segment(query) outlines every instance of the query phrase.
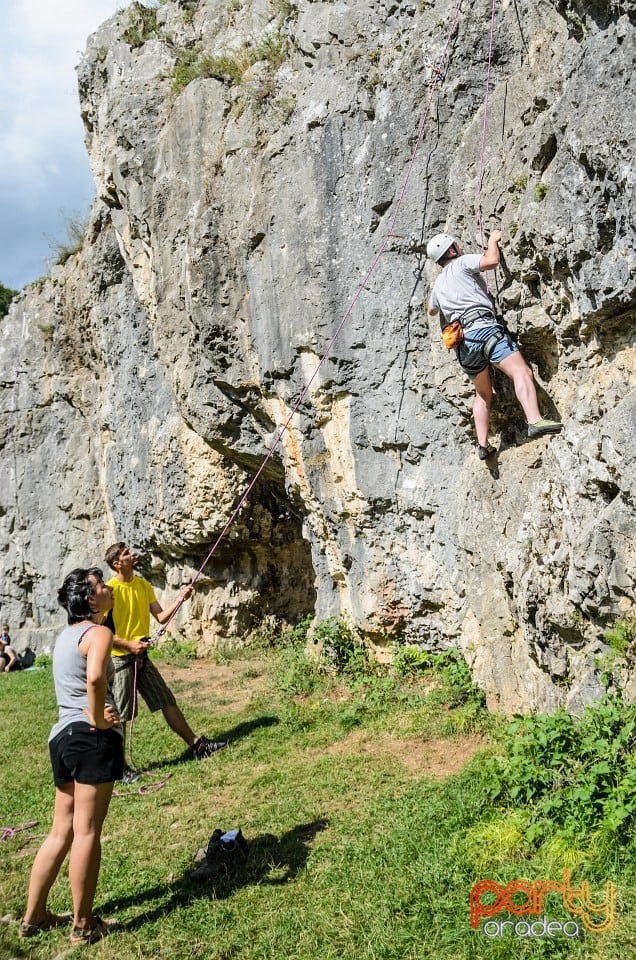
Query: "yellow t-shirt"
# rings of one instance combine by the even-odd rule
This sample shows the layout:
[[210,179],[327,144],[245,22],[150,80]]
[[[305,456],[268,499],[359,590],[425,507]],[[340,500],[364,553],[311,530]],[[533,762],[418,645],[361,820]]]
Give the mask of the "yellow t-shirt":
[[[113,602],[112,615],[115,628],[115,634],[128,641],[134,641],[150,636],[150,605],[157,600],[152,585],[142,577],[134,576],[131,581],[121,581],[116,576],[107,581],[107,585],[113,589]],[[127,655],[127,651],[113,645],[112,652],[113,656]]]

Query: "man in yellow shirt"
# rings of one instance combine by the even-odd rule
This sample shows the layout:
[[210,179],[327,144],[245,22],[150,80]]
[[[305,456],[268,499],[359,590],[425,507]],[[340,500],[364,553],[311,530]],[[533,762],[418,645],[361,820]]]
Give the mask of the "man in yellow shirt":
[[[107,582],[113,592],[112,616],[115,634],[112,652],[115,669],[113,696],[125,734],[125,723],[133,719],[137,712],[137,695],[141,695],[152,712],[160,710],[171,729],[180,736],[189,747],[194,757],[200,759],[210,756],[228,744],[210,740],[204,736],[196,736],[187,722],[170,689],[148,655],[150,627],[150,614],[160,624],[167,622],[175,610],[192,592],[193,586],[186,586],[167,610],[163,610],[150,583],[142,577],[135,574],[136,556],[123,541],[108,547],[104,560],[116,574]],[[124,773],[124,782],[133,782],[140,776],[128,767]]]

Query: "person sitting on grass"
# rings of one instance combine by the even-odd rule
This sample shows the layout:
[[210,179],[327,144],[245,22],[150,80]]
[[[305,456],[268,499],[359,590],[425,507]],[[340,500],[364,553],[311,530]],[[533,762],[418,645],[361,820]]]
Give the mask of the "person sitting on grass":
[[11,638],[9,634],[9,625],[5,623],[1,626],[0,643],[0,672],[9,672],[20,665],[17,656],[11,644]]
[[88,944],[98,941],[110,932],[112,925],[93,913],[93,908],[101,857],[101,831],[109,806],[115,781],[121,778],[124,764],[123,739],[109,686],[109,677],[113,671],[110,655],[114,634],[101,623],[112,604],[112,591],[103,582],[101,570],[77,568],[67,576],[58,593],[58,602],[67,610],[68,624],[55,641],[52,669],[60,718],[50,732],[49,748],[56,794],[52,828],[37,853],[31,870],[26,910],[18,929],[19,938],[29,938],[51,928],[67,924],[72,916],[52,914],[47,907],[48,894],[69,851],[69,878],[74,909],[71,944]]
[[[213,741],[202,735],[196,736],[176,702],[174,695],[148,656],[150,625],[150,614],[160,624],[167,622],[180,604],[192,593],[193,587],[186,586],[168,610],[163,610],[150,583],[134,573],[138,558],[123,541],[108,547],[104,558],[116,575],[107,582],[113,591],[112,621],[114,626],[115,638],[112,653],[115,665],[113,688],[114,700],[125,730],[125,724],[135,718],[137,710],[137,694],[141,695],[151,711],[161,710],[168,725],[188,746],[194,759],[202,759],[210,756],[227,745],[226,742]],[[139,773],[127,766],[124,773],[124,782],[131,783],[139,778]]]

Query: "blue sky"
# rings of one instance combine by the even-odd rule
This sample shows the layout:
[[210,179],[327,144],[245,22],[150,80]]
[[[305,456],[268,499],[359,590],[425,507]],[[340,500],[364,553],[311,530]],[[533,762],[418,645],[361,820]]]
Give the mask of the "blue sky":
[[47,261],[52,257],[51,240],[63,241],[67,238],[66,222],[86,214],[95,193],[83,139],[75,69],[85,48],[87,38],[107,18],[128,5],[128,0],[0,0],[2,28],[0,35],[0,237],[0,282],[15,290],[48,272]]

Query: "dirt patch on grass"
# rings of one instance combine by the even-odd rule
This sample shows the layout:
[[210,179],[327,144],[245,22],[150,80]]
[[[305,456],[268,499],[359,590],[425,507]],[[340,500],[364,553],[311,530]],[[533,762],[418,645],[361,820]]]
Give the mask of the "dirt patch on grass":
[[267,678],[268,662],[266,657],[243,660],[236,660],[220,665],[204,659],[190,661],[186,666],[177,666],[157,660],[157,666],[168,684],[173,688],[179,699],[202,705],[215,706],[220,713],[236,714],[244,710],[255,700],[265,695],[268,689]]
[[[214,710],[218,720],[239,714],[255,702],[267,698],[271,689],[268,680],[271,661],[265,655],[246,659],[237,659],[225,664],[216,664],[210,660],[194,660],[183,666],[158,662],[159,669],[176,694],[178,701],[207,707]],[[323,755],[364,755],[370,760],[398,762],[413,777],[425,775],[442,778],[458,773],[472,756],[487,745],[487,740],[481,735],[469,735],[464,737],[427,739],[411,736],[399,737],[383,735],[377,736],[363,730],[355,730],[339,741],[314,751]],[[351,699],[351,691],[334,683],[328,692],[329,700],[346,702]]]
[[400,763],[414,776],[426,775],[443,778],[460,772],[468,760],[478,751],[485,748],[488,743],[483,736],[476,735],[454,739],[441,738],[428,740],[414,737],[402,739],[391,737],[371,738],[367,732],[354,731],[344,739],[325,748],[323,752],[327,754],[360,754],[373,758],[381,759],[388,758]]

